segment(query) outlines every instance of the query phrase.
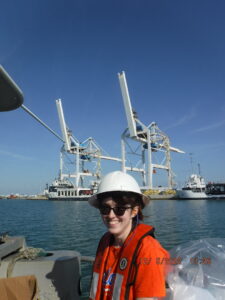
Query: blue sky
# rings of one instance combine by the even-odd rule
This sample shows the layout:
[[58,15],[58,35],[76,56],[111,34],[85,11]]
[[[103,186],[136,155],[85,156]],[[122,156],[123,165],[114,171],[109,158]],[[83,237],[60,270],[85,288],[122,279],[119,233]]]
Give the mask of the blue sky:
[[[10,0],[1,4],[0,35],[0,62],[14,79],[23,91],[25,99],[25,105],[53,129],[60,133],[55,100],[61,97],[67,124],[72,130],[75,137],[82,141],[91,135],[112,156],[120,157],[120,136],[127,125],[117,76],[118,72],[125,70],[133,106],[138,112],[139,119],[146,125],[155,120],[161,130],[169,135],[172,145],[184,150],[187,154],[172,154],[172,167],[179,185],[184,183],[191,170],[189,153],[193,153],[193,166],[197,172],[197,164],[200,163],[202,174],[207,181],[225,181],[225,163],[224,159],[225,147],[225,33],[225,2],[221,0],[189,1],[135,0],[90,0],[70,1],[48,0],[30,1],[26,0],[16,1]],[[38,193],[57,176],[59,164],[59,150],[63,144],[21,109],[0,114],[0,160],[1,164],[0,183],[0,194],[15,193]],[[105,166],[106,172],[120,165]]]

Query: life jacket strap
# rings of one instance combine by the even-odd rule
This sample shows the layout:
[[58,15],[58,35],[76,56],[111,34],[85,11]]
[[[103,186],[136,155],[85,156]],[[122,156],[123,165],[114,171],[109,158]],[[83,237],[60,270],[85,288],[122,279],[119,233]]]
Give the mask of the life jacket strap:
[[136,261],[137,257],[137,253],[139,249],[141,243],[143,239],[147,236],[153,236],[151,237],[155,238],[154,232],[155,230],[153,227],[149,232],[145,233],[138,242],[135,250],[134,253],[131,263],[130,267],[129,274],[126,286],[125,299],[126,300],[130,299],[129,298],[130,290],[131,286],[133,286],[136,280],[137,273],[138,269],[138,266]]

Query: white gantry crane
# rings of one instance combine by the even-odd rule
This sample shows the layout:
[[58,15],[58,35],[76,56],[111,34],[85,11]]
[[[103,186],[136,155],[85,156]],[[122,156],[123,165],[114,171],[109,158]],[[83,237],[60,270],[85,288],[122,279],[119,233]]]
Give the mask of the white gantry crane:
[[[63,144],[60,154],[60,165],[59,176],[45,191],[45,192],[49,199],[61,200],[59,199],[78,200],[87,197],[94,192],[101,177],[101,159],[119,162],[121,163],[121,159],[109,156],[96,142],[93,138],[90,137],[81,143],[73,136],[66,124],[63,112],[61,100],[56,100],[57,109],[61,127],[62,137],[54,131],[23,104],[23,93],[2,66],[0,64],[0,111],[8,111],[20,107],[24,110],[59,139]],[[69,165],[65,160],[69,161]]]
[[[56,103],[60,124],[62,134],[64,142],[60,155],[60,166],[59,179],[61,182],[67,179],[74,179],[74,185],[76,189],[82,193],[82,189],[83,190],[87,191],[87,188],[94,191],[98,185],[101,178],[101,159],[114,161],[122,163],[120,158],[118,158],[109,156],[97,143],[91,136],[83,142],[79,142],[77,138],[72,135],[72,131],[67,127],[64,116],[61,99],[57,99]],[[72,158],[70,162],[74,169],[71,173],[65,172],[65,168],[66,166],[65,161],[68,155]]]
[[[150,123],[148,126],[144,125],[138,118],[137,114],[132,107],[127,84],[125,72],[123,72],[118,74],[119,81],[126,115],[128,127],[123,133],[121,138],[122,164],[122,172],[131,171],[135,171],[141,173],[142,177],[143,190],[154,189],[153,178],[153,173],[155,173],[157,169],[165,170],[167,172],[168,180],[168,184],[167,188],[170,189],[173,187],[173,177],[171,167],[171,157],[170,152],[184,153],[184,152],[176,148],[170,146],[170,141],[168,136],[160,130],[155,122]],[[139,160],[135,166],[131,165],[127,166],[129,153],[139,158]]]

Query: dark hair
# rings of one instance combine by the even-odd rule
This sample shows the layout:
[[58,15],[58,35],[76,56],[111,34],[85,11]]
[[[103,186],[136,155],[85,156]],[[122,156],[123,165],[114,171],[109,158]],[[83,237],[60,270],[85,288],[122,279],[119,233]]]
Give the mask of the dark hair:
[[144,207],[141,195],[131,192],[126,192],[116,191],[112,192],[107,192],[96,195],[99,203],[99,207],[101,207],[103,200],[109,197],[112,198],[113,201],[117,203],[117,205],[121,205],[123,206],[129,204],[133,208],[136,206],[140,207],[139,208],[137,216],[135,219],[139,220],[143,220],[144,217],[142,212],[142,208]]

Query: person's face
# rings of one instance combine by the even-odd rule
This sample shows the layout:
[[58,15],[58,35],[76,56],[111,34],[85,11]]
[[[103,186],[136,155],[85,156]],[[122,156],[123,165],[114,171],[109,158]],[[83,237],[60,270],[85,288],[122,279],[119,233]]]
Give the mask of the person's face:
[[112,209],[106,214],[100,212],[104,223],[108,229],[108,231],[114,235],[114,237],[120,238],[124,241],[129,234],[131,230],[132,226],[132,221],[133,217],[135,217],[138,212],[138,207],[131,208],[131,205],[127,204],[128,205],[120,205],[115,202],[111,197],[106,197],[102,202],[102,207],[106,207],[111,208],[120,207],[127,208],[124,212],[124,214],[120,216],[118,212],[116,215]]

